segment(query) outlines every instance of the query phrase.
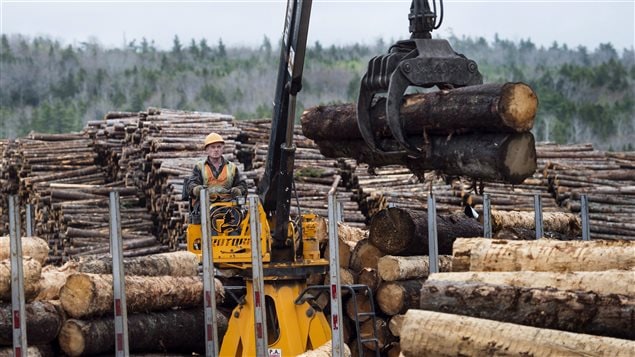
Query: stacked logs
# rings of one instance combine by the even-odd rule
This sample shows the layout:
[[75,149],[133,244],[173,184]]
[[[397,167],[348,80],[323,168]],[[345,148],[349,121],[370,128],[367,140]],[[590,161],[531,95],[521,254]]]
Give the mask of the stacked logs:
[[[68,263],[60,268],[48,265],[41,269],[42,258],[46,261],[47,243],[38,238],[24,238],[24,253],[34,257],[24,259],[25,273],[26,313],[29,346],[35,346],[70,356],[97,354],[112,354],[115,347],[113,317],[112,261],[108,258]],[[198,256],[188,252],[172,252],[141,257],[124,259],[129,338],[131,352],[177,352],[204,352],[203,283],[198,274]],[[10,296],[10,285],[0,284],[0,346],[10,346],[12,341],[12,312],[6,296]],[[9,273],[9,265],[0,252],[0,281],[5,282],[4,275]],[[222,313],[218,313],[219,337],[223,336],[227,326],[227,318]],[[222,302],[224,294],[222,285],[217,280],[215,285],[218,302]],[[4,243],[4,237],[0,242],[1,247]]]
[[540,165],[544,167],[543,172],[548,184],[548,189],[558,204],[572,212],[580,212],[582,195],[588,195],[591,234],[593,238],[602,239],[632,239],[635,234],[635,226],[632,221],[632,217],[635,212],[635,154],[631,152],[618,153],[604,152],[596,150],[590,145],[544,145],[539,148]]
[[213,131],[219,133],[225,139],[225,149],[224,156],[228,159],[236,162],[236,138],[239,131],[233,124],[233,118],[228,115],[212,113],[187,112],[150,108],[138,118],[137,127],[130,126],[126,128],[126,148],[119,163],[119,173],[125,173],[125,181],[127,185],[133,185],[146,201],[146,206],[153,215],[154,220],[158,222],[156,234],[159,240],[172,249],[177,249],[180,241],[184,241],[184,225],[187,221],[188,211],[188,203],[181,198],[184,178],[190,175],[195,164],[205,156],[202,146],[205,136]]
[[[297,197],[301,211],[306,212],[310,211],[322,217],[327,217],[327,194],[335,180],[335,176],[340,174],[337,160],[325,158],[319,151],[313,141],[305,137],[299,128],[296,128],[294,134],[294,142],[296,146],[294,174]],[[247,176],[254,179],[257,185],[257,180],[264,172],[268,149],[267,145],[271,123],[268,119],[258,121],[239,121],[235,123],[241,130],[241,137],[247,145],[241,144],[243,148],[253,148],[254,152],[249,166],[251,170],[245,171]],[[338,192],[338,198],[343,204],[343,220],[352,226],[364,226],[365,217],[359,211],[358,205],[354,200],[354,192],[344,187],[344,183],[340,183],[340,188]],[[298,212],[294,193],[292,200],[291,214],[295,216]]]
[[[474,238],[456,240],[453,249],[452,273],[432,274],[422,286],[419,309],[428,311],[414,310],[407,311],[401,330],[402,353],[406,356],[433,354],[482,354],[487,349],[488,353],[503,351],[507,354],[527,353],[539,355],[560,354],[585,354],[616,356],[628,356],[635,347],[634,339],[635,323],[632,318],[635,311],[635,297],[633,268],[635,264],[635,244],[631,241],[554,241],[545,239],[526,242]],[[521,331],[513,338],[516,343],[510,345],[504,331]],[[461,343],[456,343],[455,337],[469,334],[469,339]],[[526,339],[522,336],[531,336],[531,340]]]

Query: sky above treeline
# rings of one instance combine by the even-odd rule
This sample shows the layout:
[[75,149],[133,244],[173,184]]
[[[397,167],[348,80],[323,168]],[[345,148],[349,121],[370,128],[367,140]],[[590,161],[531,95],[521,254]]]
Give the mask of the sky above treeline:
[[[287,1],[272,0],[266,1],[98,1],[62,1],[0,0],[0,32],[8,35],[19,34],[31,37],[42,36],[77,45],[83,42],[96,42],[107,47],[119,47],[133,40],[140,42],[144,37],[163,50],[171,48],[175,34],[185,45],[192,39],[206,39],[212,45],[220,39],[228,46],[260,46],[265,35],[273,42],[281,38]],[[457,36],[482,37],[491,42],[497,34],[501,39],[516,41],[531,39],[537,46],[549,47],[555,42],[574,48],[584,46],[593,51],[601,43],[612,43],[617,50],[632,49],[635,45],[635,0],[601,0],[597,1],[575,0],[487,0],[481,1],[459,0],[445,0],[444,5],[444,19],[441,28],[435,32],[438,37]],[[389,42],[407,38],[410,1],[403,0],[395,1],[326,1],[314,0],[308,39],[309,45],[319,41],[322,45],[373,44],[379,39]]]

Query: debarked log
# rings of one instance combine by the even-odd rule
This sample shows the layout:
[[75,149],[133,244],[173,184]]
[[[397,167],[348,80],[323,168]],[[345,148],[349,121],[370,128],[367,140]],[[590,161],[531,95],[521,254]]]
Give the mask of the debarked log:
[[401,334],[400,347],[405,357],[433,356],[521,356],[588,356],[621,357],[632,356],[632,352],[635,348],[635,342],[621,339],[545,329],[464,316],[436,312],[411,309],[406,314]]
[[[125,276],[125,283],[127,308],[129,313],[167,309],[175,307],[188,307],[201,306],[203,302],[203,283],[201,277],[180,277],[162,276],[158,277],[136,276]],[[73,318],[80,318],[92,316],[99,316],[113,311],[113,288],[112,275],[102,275],[83,273],[76,273],[69,276],[65,284],[60,291],[60,300],[65,311]],[[224,291],[220,281],[216,280],[215,286],[217,301],[222,301]]]
[[436,280],[443,281],[484,283],[500,285],[509,285],[518,287],[537,288],[554,288],[562,290],[583,291],[590,291],[600,294],[617,294],[631,296],[635,296],[635,270],[607,270],[603,271],[548,272],[532,271],[492,272],[466,272],[436,273],[428,276],[428,281]]
[[452,271],[519,271],[523,270],[532,271],[598,271],[614,269],[632,269],[635,265],[635,241],[615,241],[603,240],[581,241],[561,241],[542,239],[531,241],[518,241],[476,238],[460,238],[454,241]]
[[[21,237],[22,245],[22,255],[25,257],[31,257],[36,260],[42,265],[44,265],[49,255],[49,247],[47,242],[43,239],[36,237]],[[9,259],[10,257],[10,245],[9,236],[0,236],[0,260]]]
[[[571,213],[559,212],[543,212],[543,230],[547,232],[555,232],[575,237],[581,234],[581,219],[576,215]],[[501,211],[493,210],[491,214],[492,231],[497,232],[505,228],[516,228],[535,229],[535,213],[532,211]]]
[[[538,100],[532,89],[524,83],[506,83],[504,84],[487,84],[413,95],[405,96],[401,108],[400,115],[406,134],[421,135],[424,130],[442,134],[450,133],[458,129],[503,132],[525,132],[532,129],[537,108]],[[358,128],[356,109],[353,104],[344,104],[313,107],[307,110],[302,114],[301,120],[303,132],[306,137],[315,140],[338,140],[363,138]],[[387,137],[392,136],[386,120],[386,101],[382,97],[372,106],[370,114],[370,124],[376,137]]]
[[[199,259],[197,255],[187,251],[172,252],[131,258],[125,258],[123,262],[124,270],[127,275],[160,276],[194,276],[198,274],[198,269]],[[99,259],[87,260],[79,263],[79,272],[97,274],[108,274],[112,273],[112,259],[106,257]]]
[[[205,322],[203,309],[172,310],[133,314],[128,314],[128,321],[129,347],[131,352],[191,352],[205,353]],[[67,355],[71,356],[105,354],[115,354],[115,327],[113,318],[105,317],[86,321],[73,319],[67,320],[62,327],[59,336],[59,344],[61,348]],[[218,333],[221,342],[227,328],[227,318],[217,311]]]
[[[27,257],[22,260],[23,264],[23,282],[24,296],[26,301],[31,301],[36,295],[37,297],[40,287],[40,280],[42,268],[39,262],[29,257]],[[0,262],[0,301],[11,302],[11,264],[10,260],[6,259],[1,261]]]
[[470,316],[530,326],[628,339],[635,339],[635,298],[623,295],[611,294],[598,294],[593,292],[575,291],[568,291],[551,288],[530,288],[469,282],[435,281],[428,280],[421,289],[420,309],[426,310]]
[[[429,170],[436,170],[448,175],[455,175],[466,176],[478,179],[507,182],[513,184],[520,184],[525,179],[533,175],[536,169],[536,159],[535,142],[532,132],[524,133],[475,133],[440,136],[428,136],[425,145],[423,137],[409,137],[413,145],[423,148],[425,152],[421,157],[413,157],[404,153],[388,154],[373,152],[362,139],[330,140],[317,140],[316,143],[324,156],[332,158],[351,158],[374,167],[393,165],[405,165],[416,174],[421,174]],[[385,140],[380,143],[380,147],[390,151],[400,151],[401,149],[394,140]]]

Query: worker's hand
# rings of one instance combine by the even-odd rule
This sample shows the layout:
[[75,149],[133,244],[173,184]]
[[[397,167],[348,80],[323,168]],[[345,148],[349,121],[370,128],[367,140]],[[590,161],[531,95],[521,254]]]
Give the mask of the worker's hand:
[[213,186],[208,188],[208,191],[210,195],[215,194],[229,194],[229,190],[221,186]]
[[242,191],[237,187],[232,187],[230,191],[232,197],[235,198],[242,196]]
[[202,185],[199,185],[195,186],[192,192],[194,197],[198,198],[200,196],[200,192],[203,188],[203,186]]

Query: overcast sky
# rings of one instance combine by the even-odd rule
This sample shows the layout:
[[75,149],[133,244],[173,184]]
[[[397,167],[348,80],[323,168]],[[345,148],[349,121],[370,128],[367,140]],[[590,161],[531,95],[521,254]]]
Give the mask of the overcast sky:
[[[46,36],[72,44],[95,39],[104,46],[121,46],[124,42],[145,37],[161,48],[170,49],[175,33],[184,44],[191,40],[205,38],[213,45],[220,37],[226,45],[258,46],[266,35],[273,41],[279,40],[283,27],[286,1],[40,1],[14,1],[0,0],[0,31],[4,34],[21,34],[30,36]],[[487,0],[483,1],[445,0],[445,21],[436,33],[442,37],[452,33],[458,36],[484,37],[491,42],[497,32],[500,38],[516,41],[529,38],[539,46],[549,46],[555,41],[573,48],[582,45],[593,51],[600,43],[611,42],[618,50],[635,47],[635,0],[561,0],[551,1],[529,0]],[[381,37],[387,41],[408,38],[408,24],[409,0],[391,1],[326,1],[314,0],[308,39],[310,45],[319,40],[323,45],[360,43],[371,44]]]

